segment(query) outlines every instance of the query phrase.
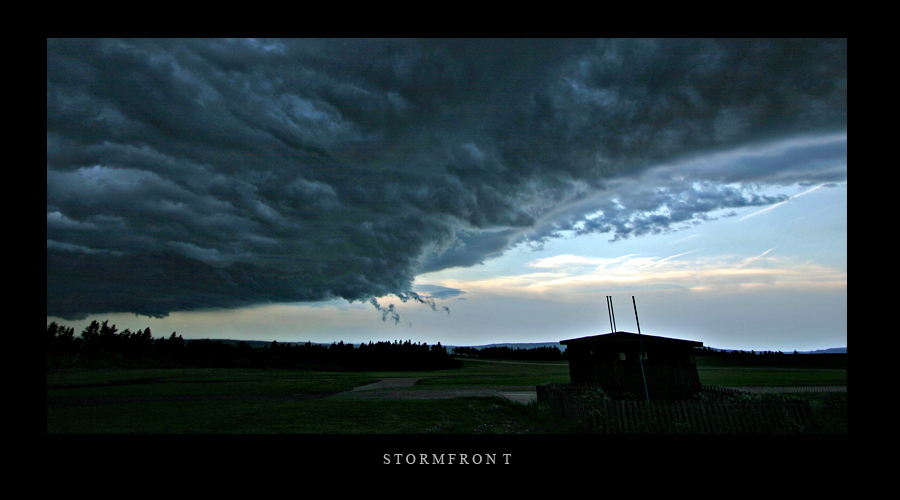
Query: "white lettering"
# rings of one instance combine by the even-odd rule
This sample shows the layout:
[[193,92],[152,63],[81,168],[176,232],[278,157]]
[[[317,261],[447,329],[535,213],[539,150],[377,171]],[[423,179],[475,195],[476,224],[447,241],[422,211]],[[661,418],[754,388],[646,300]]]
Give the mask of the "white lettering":
[[[493,465],[497,463],[497,453],[491,453],[484,454],[478,453],[473,454],[459,453],[440,454],[434,453],[430,455],[426,453],[409,453],[405,454],[401,453],[386,453],[382,455],[383,460],[383,464],[406,464],[410,465],[417,464],[438,464],[442,465],[447,464],[451,465],[457,463],[467,465],[472,464],[476,465],[487,464]],[[509,464],[511,455],[510,453],[503,453],[504,464]]]

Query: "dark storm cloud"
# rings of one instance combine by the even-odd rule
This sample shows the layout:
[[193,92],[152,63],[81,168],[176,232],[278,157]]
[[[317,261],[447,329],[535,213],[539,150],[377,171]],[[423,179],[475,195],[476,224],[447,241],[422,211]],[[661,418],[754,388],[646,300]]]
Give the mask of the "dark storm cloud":
[[788,200],[790,196],[783,194],[764,194],[762,187],[814,184],[829,187],[846,180],[847,156],[847,141],[846,132],[812,137],[804,137],[732,150],[725,153],[712,153],[675,164],[652,167],[636,175],[614,178],[607,181],[609,188],[550,212],[527,231],[520,233],[515,241],[537,247],[549,239],[565,235],[579,235],[591,233],[610,233],[613,240],[672,231],[720,217],[734,216],[739,208],[770,205]]
[[[566,223],[540,233],[549,214],[559,214],[652,166],[709,151],[786,137],[846,131],[846,40],[47,40],[47,161],[48,315],[67,317],[121,311],[161,316],[175,310],[338,298],[365,300],[389,294],[415,299],[410,283],[419,272],[482,262],[518,241],[551,236]],[[643,198],[609,198],[605,217],[571,216],[571,227],[582,231],[609,230],[622,237],[702,219],[709,211],[724,207],[775,202],[709,179],[690,188],[666,186]],[[760,167],[738,162],[723,182],[757,182]]]

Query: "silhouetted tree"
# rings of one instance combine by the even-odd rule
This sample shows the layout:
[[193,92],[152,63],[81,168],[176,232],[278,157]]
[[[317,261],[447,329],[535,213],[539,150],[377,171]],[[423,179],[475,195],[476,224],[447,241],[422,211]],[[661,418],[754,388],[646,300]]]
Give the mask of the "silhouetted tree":
[[326,346],[308,342],[304,345],[274,342],[260,349],[255,349],[246,342],[229,343],[207,339],[187,341],[175,332],[168,337],[154,339],[149,327],[132,333],[129,328],[119,332],[116,326],[106,320],[101,323],[95,320],[85,327],[78,338],[74,338],[74,329],[63,327],[53,322],[48,325],[45,339],[48,367],[71,365],[88,366],[134,366],[151,364],[220,367],[243,367],[258,366],[339,370],[426,370],[458,367],[462,364],[450,356],[440,343],[430,347],[427,343],[414,343],[410,340],[362,344],[357,348],[342,341]]

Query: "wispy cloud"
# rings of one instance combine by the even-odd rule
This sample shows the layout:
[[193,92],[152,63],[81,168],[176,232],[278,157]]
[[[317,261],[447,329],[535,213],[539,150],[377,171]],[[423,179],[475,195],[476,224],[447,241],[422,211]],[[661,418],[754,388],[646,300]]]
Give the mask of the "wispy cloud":
[[767,288],[773,290],[846,287],[847,278],[846,271],[808,262],[795,262],[790,259],[772,257],[772,249],[751,257],[736,255],[729,256],[685,258],[691,251],[663,258],[631,256],[611,259],[566,255],[536,260],[531,267],[552,269],[552,272],[527,273],[464,281],[447,282],[447,286],[464,289],[473,295],[482,294],[518,296],[540,295],[552,300],[555,296],[562,300],[577,300],[580,295],[626,290],[641,291],[678,289],[698,292],[729,291]]
[[685,252],[667,257],[647,265],[657,265],[668,261],[674,259],[678,258],[682,256],[690,254],[695,252],[699,250],[692,250]]
[[769,212],[793,200],[817,190],[825,186],[825,184],[820,184],[801,193],[792,196],[785,200],[766,207],[762,209],[744,216],[736,220],[735,222],[740,222],[758,215]]
[[[765,251],[758,255],[744,259],[741,262],[737,267],[739,268],[748,266],[753,263],[764,259],[766,255],[772,252],[775,248],[774,247]],[[769,261],[774,261],[777,259],[772,258],[768,258]]]

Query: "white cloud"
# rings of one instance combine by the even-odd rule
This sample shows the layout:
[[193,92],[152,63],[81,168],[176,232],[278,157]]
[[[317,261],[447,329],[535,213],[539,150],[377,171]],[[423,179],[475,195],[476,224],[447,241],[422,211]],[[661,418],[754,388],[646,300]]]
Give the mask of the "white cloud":
[[486,294],[493,296],[540,296],[559,301],[580,301],[580,296],[592,296],[612,290],[626,290],[647,292],[675,289],[698,292],[733,293],[746,289],[766,288],[772,291],[783,292],[791,290],[828,287],[835,288],[846,287],[847,281],[846,271],[808,262],[795,262],[793,258],[771,256],[772,249],[755,256],[735,255],[685,258],[691,251],[669,256],[642,256],[630,255],[614,258],[603,258],[573,255],[562,255],[538,259],[531,263],[531,267],[553,270],[549,272],[538,272],[500,275],[487,278],[470,280],[448,280],[445,285],[464,290],[473,295]]

